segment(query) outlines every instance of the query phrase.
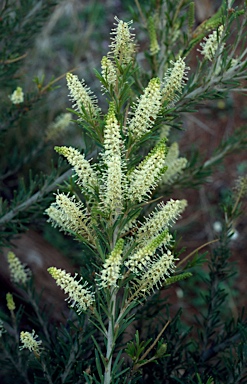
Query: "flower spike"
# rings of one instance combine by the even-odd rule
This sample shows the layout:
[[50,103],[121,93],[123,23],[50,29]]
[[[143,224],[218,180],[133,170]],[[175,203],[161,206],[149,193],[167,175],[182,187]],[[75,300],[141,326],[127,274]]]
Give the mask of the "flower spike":
[[64,290],[65,294],[69,294],[67,299],[69,303],[72,303],[70,307],[75,307],[78,314],[80,314],[85,311],[93,304],[94,300],[94,295],[87,287],[88,283],[86,281],[81,285],[80,283],[82,279],[81,277],[78,282],[76,279],[77,274],[73,278],[70,273],[66,273],[66,271],[53,267],[49,267],[48,271],[55,280],[57,285]]
[[124,22],[121,20],[119,20],[117,16],[115,16],[116,24],[116,28],[113,29],[111,33],[114,37],[111,38],[112,40],[110,47],[111,50],[107,56],[115,58],[120,64],[125,65],[129,63],[133,60],[133,56],[135,51],[134,37],[135,35],[131,33],[131,27],[132,21],[128,22]]
[[7,260],[9,264],[11,279],[14,283],[21,284],[26,284],[30,277],[31,273],[30,269],[21,263],[17,256],[12,252],[8,252],[7,256]]
[[146,133],[151,129],[154,124],[160,110],[161,106],[161,102],[160,79],[158,78],[154,78],[150,80],[150,81],[139,101],[134,112],[132,112],[133,118],[128,120],[129,124],[128,129],[130,135],[135,139],[139,139]]
[[97,100],[90,89],[85,84],[84,79],[80,82],[77,76],[70,73],[67,73],[66,77],[67,81],[67,85],[69,89],[70,93],[71,99],[74,103],[73,107],[76,107],[77,112],[83,113],[82,106],[82,104],[84,108],[86,113],[90,116],[94,117],[96,116],[98,111],[99,111],[99,108],[97,104]]
[[177,100],[178,100],[178,93],[182,94],[182,90],[185,84],[186,79],[188,81],[186,69],[187,70],[191,69],[185,65],[184,59],[180,58],[174,62],[171,60],[170,62],[173,66],[173,68],[169,68],[166,73],[163,80],[162,89],[162,100],[164,101],[173,102]]

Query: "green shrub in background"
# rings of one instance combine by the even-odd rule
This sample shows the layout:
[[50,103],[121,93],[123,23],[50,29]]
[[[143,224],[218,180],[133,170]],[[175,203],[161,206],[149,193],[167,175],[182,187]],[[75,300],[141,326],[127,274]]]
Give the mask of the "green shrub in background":
[[[71,170],[61,174],[58,166],[34,195],[31,187],[27,192],[22,187],[10,203],[7,198],[2,205],[2,244],[6,244],[13,235],[23,229],[36,203],[42,200],[38,214],[44,210],[53,224],[72,236],[83,246],[84,266],[75,276],[51,265],[48,272],[67,295],[70,314],[65,324],[55,327],[45,312],[40,311],[35,298],[30,271],[20,263],[12,251],[8,255],[11,278],[23,291],[33,307],[35,316],[31,317],[26,329],[21,329],[24,307],[17,308],[12,294],[7,295],[7,311],[1,318],[1,359],[3,367],[3,382],[38,383],[237,383],[246,383],[246,319],[243,312],[236,321],[224,310],[227,296],[223,283],[229,280],[233,272],[229,246],[235,220],[239,216],[241,200],[246,193],[246,176],[237,180],[235,190],[230,193],[223,206],[224,224],[208,261],[209,273],[203,274],[204,284],[201,290],[202,302],[198,318],[198,335],[181,322],[181,310],[171,319],[169,315],[169,305],[158,292],[183,279],[185,284],[194,278],[203,261],[198,249],[182,259],[172,227],[186,208],[186,200],[172,199],[172,193],[177,188],[202,184],[217,162],[233,151],[246,148],[246,128],[239,129],[226,141],[222,141],[212,158],[203,163],[199,158],[189,161],[179,155],[178,142],[169,142],[170,129],[181,125],[179,119],[181,113],[190,112],[203,100],[220,98],[231,90],[245,90],[240,82],[246,78],[246,48],[242,42],[245,38],[246,18],[246,7],[233,8],[234,4],[224,2],[215,16],[194,28],[194,3],[186,1],[164,1],[159,3],[136,4],[140,17],[133,11],[133,19],[139,19],[149,37],[150,47],[146,53],[145,70],[136,55],[138,50],[131,22],[125,22],[115,17],[115,26],[111,33],[110,51],[102,58],[100,71],[96,71],[96,76],[100,82],[107,109],[102,108],[89,87],[74,74],[68,72],[66,79],[73,105],[71,111],[84,133],[84,153],[78,148],[63,145],[55,147],[56,152],[63,156],[74,170],[74,176],[56,194],[55,202],[44,198],[71,174]],[[25,99],[21,89],[17,88],[9,97],[13,105],[20,105]],[[190,58],[195,54],[194,47],[200,43],[197,66],[192,72],[189,67]],[[235,27],[240,31],[234,41],[228,42]],[[130,327],[138,328],[131,337]],[[57,120],[55,130],[61,128]]]

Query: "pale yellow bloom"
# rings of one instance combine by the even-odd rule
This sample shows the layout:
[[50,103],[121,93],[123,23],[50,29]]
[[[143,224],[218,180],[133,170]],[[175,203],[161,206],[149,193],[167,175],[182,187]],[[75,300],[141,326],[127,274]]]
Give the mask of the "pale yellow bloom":
[[87,192],[93,192],[98,183],[96,174],[91,166],[89,161],[86,160],[84,154],[82,154],[76,149],[72,147],[65,147],[67,146],[57,147],[56,145],[55,149],[58,153],[64,156],[67,160],[73,167],[78,177],[77,183]]
[[108,287],[113,287],[117,286],[117,280],[121,277],[120,272],[121,267],[122,263],[122,254],[124,242],[123,239],[120,239],[113,250],[107,258],[104,263],[101,271],[100,272],[100,286],[105,288]]
[[[217,31],[213,31],[209,36],[204,38],[204,42],[200,43],[200,45],[202,49],[198,51],[207,59],[211,61],[212,61],[215,55],[215,54],[219,47],[219,42],[223,33],[224,29],[224,25],[221,25],[218,29],[218,33]],[[221,44],[219,53],[223,52],[224,44]]]
[[85,311],[93,304],[94,300],[94,295],[87,287],[87,282],[80,284],[82,278],[76,281],[77,274],[73,278],[70,273],[66,273],[66,271],[53,267],[49,267],[48,271],[55,280],[57,285],[64,290],[65,294],[69,294],[67,299],[70,304],[71,302],[71,307],[75,307],[77,312],[79,314]]
[[115,86],[117,78],[116,69],[114,65],[110,59],[105,56],[104,56],[101,61],[102,75],[102,76],[106,82],[110,85]]
[[128,126],[127,128],[129,133],[133,138],[138,139],[142,137],[146,132],[150,131],[155,122],[161,107],[161,99],[160,80],[157,78],[152,78],[145,89],[143,94],[140,98],[136,106],[135,112],[130,113],[134,116],[128,120]]
[[128,193],[130,201],[136,201],[140,202],[143,201],[149,197],[150,193],[157,185],[160,180],[161,176],[165,171],[165,167],[166,147],[162,140],[149,154],[128,176],[129,182],[129,186]]
[[140,287],[144,294],[148,293],[149,294],[156,289],[159,289],[166,279],[166,277],[170,277],[170,273],[174,272],[175,268],[174,260],[176,260],[169,249],[167,252],[162,255],[159,259],[157,259],[147,271],[147,272],[143,274],[140,280],[137,280]]
[[8,252],[7,257],[8,262],[10,271],[10,275],[13,282],[19,284],[26,284],[28,280],[30,277],[30,269],[28,269],[25,265],[24,266],[13,252]]
[[172,237],[167,230],[165,230],[154,238],[150,240],[146,243],[144,242],[145,245],[140,247],[135,253],[129,256],[125,263],[126,267],[136,274],[144,274],[151,264],[154,257],[155,252],[171,242]]
[[17,87],[16,89],[9,97],[13,104],[19,104],[23,102],[24,100],[24,94],[21,87]]
[[76,201],[74,196],[70,197],[62,193],[56,194],[56,202],[52,203],[50,207],[46,211],[54,225],[54,226],[58,225],[64,230],[70,233],[73,233],[87,238],[91,238],[90,226],[89,221],[89,217],[84,206],[82,202]]
[[167,168],[166,172],[163,174],[162,179],[161,178],[162,183],[169,184],[173,182],[182,172],[185,167],[186,167],[187,163],[187,162],[186,158],[179,158],[179,150],[178,143],[174,142],[170,147],[168,150],[167,155],[165,160],[165,164]]
[[116,28],[112,29],[111,35],[113,35],[112,40],[110,47],[111,50],[108,55],[114,58],[118,61],[121,66],[127,64],[133,60],[133,56],[135,51],[134,36],[131,32],[131,27],[132,21],[128,22],[124,22],[120,20],[115,16],[116,24]]
[[170,226],[173,225],[180,215],[184,210],[187,205],[187,200],[176,200],[170,199],[166,204],[160,203],[157,207],[149,216],[145,218],[145,222],[138,228],[136,236],[137,241],[144,241],[152,237],[156,236],[164,230]]
[[80,81],[79,82],[78,76],[74,75],[70,73],[67,73],[66,80],[67,78],[67,85],[70,92],[71,100],[74,101],[73,107],[76,107],[76,110],[81,113],[84,113],[82,107],[82,105],[85,110],[86,114],[87,114],[91,117],[96,115],[99,110],[98,106],[97,105],[97,100],[92,91],[85,84],[84,80]]
[[122,209],[124,196],[125,180],[124,174],[122,170],[123,162],[121,154],[121,148],[123,145],[120,132],[120,127],[115,115],[112,105],[110,105],[110,108],[106,118],[106,123],[104,131],[104,147],[105,151],[102,155],[106,168],[105,174],[103,174],[102,179],[104,183],[101,190],[100,194],[103,206],[106,210],[119,213]]
[[188,80],[186,70],[191,69],[188,67],[186,67],[184,60],[180,58],[174,62],[171,60],[170,62],[173,66],[173,68],[169,68],[166,73],[163,80],[162,91],[162,100],[165,101],[172,102],[178,100],[178,94],[181,94],[186,80]]
[[21,341],[23,345],[19,347],[20,349],[21,350],[25,348],[29,349],[30,352],[33,352],[32,351],[39,355],[40,354],[40,350],[39,347],[42,343],[42,341],[37,341],[38,336],[36,335],[34,330],[32,330],[32,333],[22,331],[20,334],[20,341]]

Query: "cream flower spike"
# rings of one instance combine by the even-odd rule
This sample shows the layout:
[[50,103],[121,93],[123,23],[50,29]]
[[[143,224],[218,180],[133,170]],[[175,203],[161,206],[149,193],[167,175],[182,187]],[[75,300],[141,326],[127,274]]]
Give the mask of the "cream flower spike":
[[174,62],[171,60],[170,62],[173,66],[173,68],[169,68],[166,73],[163,80],[162,89],[162,101],[164,101],[173,102],[178,100],[178,93],[182,94],[181,93],[186,81],[188,80],[187,75],[187,71],[185,71],[191,69],[185,65],[184,59],[180,58]]
[[118,213],[121,211],[123,204],[125,183],[124,181],[125,177],[122,169],[123,165],[123,162],[121,154],[122,141],[120,131],[120,127],[115,115],[114,108],[113,104],[110,104],[109,110],[106,119],[106,123],[104,131],[104,146],[105,150],[102,155],[106,168],[105,174],[103,174],[103,180],[104,184],[100,193],[101,199],[103,206],[106,210]]
[[140,139],[144,134],[151,130],[151,129],[154,124],[159,112],[161,108],[161,92],[160,87],[161,87],[159,78],[154,78],[150,80],[150,81],[144,92],[141,96],[134,112],[132,112],[133,117],[128,120],[128,131],[131,136],[136,139]]
[[183,169],[186,167],[187,163],[187,159],[185,158],[179,158],[179,152],[178,143],[174,142],[170,147],[168,150],[165,162],[166,167],[167,165],[167,169],[166,171],[162,177],[161,183],[164,184],[170,184],[175,180],[176,180],[178,176],[182,173]]
[[77,202],[74,196],[70,197],[62,193],[58,193],[56,196],[56,202],[52,203],[50,207],[45,211],[49,217],[49,221],[51,221],[56,228],[57,224],[63,230],[69,233],[73,232],[72,233],[90,240],[94,245],[94,238],[92,234],[86,209],[82,202]]
[[61,147],[56,146],[54,149],[60,154],[64,156],[67,160],[73,167],[78,177],[77,184],[79,184],[85,191],[92,192],[98,183],[96,174],[91,166],[89,161],[86,160],[84,154],[82,154],[76,149],[72,147],[61,146]]
[[100,272],[100,286],[101,288],[112,287],[116,287],[117,285],[117,281],[120,277],[121,279],[120,271],[122,263],[122,253],[123,249],[124,241],[123,239],[120,239],[111,253],[105,261],[102,269]]
[[150,241],[149,240],[145,246],[138,249],[133,255],[129,256],[128,260],[125,261],[125,266],[129,269],[134,273],[137,274],[143,274],[150,265],[151,263],[151,257],[154,255],[157,250],[170,243],[172,237],[169,233],[167,229],[160,234]]
[[[211,61],[212,61],[219,46],[219,42],[223,33],[224,29],[224,27],[222,24],[218,29],[218,33],[217,31],[213,31],[208,37],[204,37],[204,42],[200,43],[200,46],[203,48],[200,50],[198,50],[205,58]],[[220,48],[220,52],[218,53],[221,53],[224,47],[224,44],[222,44]]]
[[34,351],[33,352],[38,355],[40,354],[40,346],[42,343],[42,341],[37,341],[37,335],[35,335],[35,331],[33,329],[32,332],[33,333],[21,331],[23,332],[20,333],[20,341],[21,341],[23,345],[18,348],[21,350],[25,348],[29,349],[30,352]]
[[131,201],[138,201],[139,203],[146,200],[149,196],[152,190],[157,186],[161,176],[166,170],[165,164],[166,150],[165,140],[162,140],[146,157],[128,176],[129,181],[129,185],[128,194]]
[[154,262],[150,268],[143,274],[140,280],[137,279],[138,283],[137,287],[145,294],[150,294],[151,291],[155,291],[155,289],[159,289],[165,281],[175,269],[174,261],[176,260],[169,249],[168,251],[161,256],[158,260]]
[[114,65],[110,59],[105,56],[104,56],[101,61],[101,66],[102,70],[101,72],[104,79],[108,84],[113,86],[116,84],[117,78],[116,69]]
[[23,91],[21,87],[17,87],[15,91],[9,96],[10,99],[13,104],[19,104],[23,102],[24,100],[24,95]]
[[117,59],[120,65],[124,65],[129,63],[133,60],[133,56],[135,52],[135,46],[134,39],[135,35],[131,33],[131,27],[132,21],[126,22],[120,21],[116,15],[114,18],[118,23],[113,24],[117,27],[113,29],[111,33],[114,37],[111,38],[112,41],[110,45],[111,50],[108,54],[108,56]]
[[83,107],[88,115],[92,117],[96,116],[99,110],[99,108],[97,104],[97,98],[93,94],[89,87],[86,86],[84,80],[80,81],[79,82],[78,76],[74,75],[70,73],[67,73],[66,77],[67,81],[67,85],[70,92],[71,100],[74,101],[73,107],[76,107],[77,112],[83,113],[82,106],[83,104]]
[[21,284],[26,284],[29,279],[31,275],[31,272],[29,268],[22,264],[16,255],[12,252],[8,252],[7,256],[7,260],[9,265],[11,279],[14,283]]
[[66,300],[71,303],[71,307],[75,307],[79,315],[84,312],[93,304],[94,300],[94,295],[87,287],[88,283],[86,282],[80,284],[82,277],[78,281],[76,280],[77,274],[73,278],[70,273],[66,273],[66,271],[53,267],[49,267],[48,271],[55,280],[57,285],[64,290],[65,294],[68,294],[68,298]]
[[160,203],[154,211],[147,217],[144,219],[146,220],[137,231],[136,238],[138,242],[142,242],[152,237],[156,236],[160,233],[165,229],[174,224],[177,219],[187,206],[187,200],[176,200],[170,199],[166,204]]

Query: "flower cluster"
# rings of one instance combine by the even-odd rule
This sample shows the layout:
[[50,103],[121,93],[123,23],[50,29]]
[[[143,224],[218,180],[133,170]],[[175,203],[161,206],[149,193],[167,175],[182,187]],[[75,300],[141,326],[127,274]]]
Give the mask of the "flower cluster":
[[56,196],[56,202],[51,204],[51,206],[45,211],[49,216],[51,221],[53,222],[55,226],[60,226],[63,230],[67,232],[71,232],[77,236],[81,236],[92,240],[91,234],[91,230],[87,213],[86,209],[82,202],[76,201],[75,196],[70,197],[62,193],[58,193]]
[[[124,107],[116,99],[121,96],[120,88],[126,86],[125,77],[134,54],[134,38],[130,30],[130,24],[117,19],[117,26],[114,30],[109,54],[102,59],[102,76],[98,75],[104,88],[108,90],[111,98],[108,113],[103,117],[97,113],[98,107],[88,88],[72,74],[67,75],[68,86],[77,111],[87,122],[88,130],[102,147],[99,160],[92,164],[75,148],[63,146],[54,148],[58,153],[65,157],[76,173],[76,182],[85,199],[81,202],[80,193],[72,196],[57,192],[56,200],[46,211],[52,222],[84,242],[96,251],[101,259],[99,270],[95,274],[96,294],[110,288],[113,292],[127,278],[132,279],[137,291],[141,294],[148,293],[161,285],[174,269],[174,256],[169,249],[173,238],[168,229],[173,225],[187,205],[186,200],[172,200],[158,205],[154,211],[141,222],[137,222],[142,206],[148,199],[163,177],[169,182],[173,181],[186,165],[186,159],[180,159],[177,144],[173,144],[167,152],[166,137],[161,138],[143,159],[137,162],[133,149],[145,140],[145,135],[152,134],[164,104],[174,101],[181,92],[186,80],[187,68],[183,59],[179,58],[167,72],[163,82],[158,78],[152,78],[137,101],[124,111]],[[65,271],[52,267],[47,270],[68,296],[68,300],[79,313],[85,311],[93,305],[94,295],[85,282],[81,283],[82,277],[78,281]],[[152,31],[152,55],[159,50],[154,38],[154,26],[150,18],[150,34]],[[108,249],[106,259],[104,248]]]
[[121,277],[120,272],[120,271],[122,264],[122,253],[123,249],[124,241],[123,239],[120,239],[111,253],[107,258],[104,263],[102,269],[100,273],[100,286],[104,288],[109,287],[113,287],[117,285],[117,280]]
[[20,334],[20,341],[21,341],[23,345],[21,347],[20,345],[20,350],[24,349],[25,348],[29,349],[30,352],[34,351],[33,352],[38,355],[40,354],[40,350],[39,346],[42,344],[42,341],[37,341],[38,336],[36,335],[34,330],[32,330],[32,333],[22,331]]
[[224,29],[223,25],[221,25],[218,29],[217,31],[213,31],[209,36],[204,38],[204,42],[200,43],[200,45],[202,49],[198,51],[207,59],[211,61],[212,61],[215,55],[217,50],[219,49],[221,51],[218,53],[221,53],[224,47],[224,44],[219,45],[219,42],[222,36]]
[[87,287],[87,282],[80,284],[82,277],[77,281],[76,279],[77,275],[74,277],[71,276],[70,273],[66,273],[64,270],[58,269],[54,267],[49,267],[48,271],[55,280],[57,285],[64,290],[65,294],[69,294],[67,299],[70,304],[71,302],[71,307],[75,307],[77,312],[79,314],[86,310],[93,304],[94,300],[94,295]]
[[24,100],[24,95],[23,91],[21,87],[17,87],[15,91],[9,96],[10,99],[13,104],[19,104],[23,102]]
[[171,184],[182,172],[186,166],[187,164],[187,159],[185,158],[179,158],[179,149],[178,144],[179,143],[175,142],[169,147],[165,161],[165,165],[167,166],[167,170],[166,171],[162,177],[162,183],[167,184]]
[[56,152],[57,152],[65,157],[69,163],[73,166],[78,178],[77,183],[83,188],[84,192],[93,192],[97,184],[97,177],[89,161],[86,160],[84,155],[77,150],[71,147],[61,146],[63,147],[59,147],[55,147]]
[[191,69],[185,65],[184,59],[180,58],[174,62],[171,60],[170,62],[173,66],[173,68],[169,68],[166,73],[163,80],[162,89],[162,101],[169,102],[173,102],[177,100],[179,92],[181,94],[186,81],[188,80],[187,75],[187,71],[185,71]]
[[77,76],[70,73],[67,73],[66,80],[67,78],[67,85],[70,92],[71,99],[74,103],[73,107],[74,106],[78,112],[91,116],[95,117],[97,114],[99,110],[96,97],[95,97],[90,89],[85,84],[84,80],[80,81]]
[[131,201],[142,201],[149,197],[150,192],[155,188],[160,180],[161,175],[166,171],[165,163],[166,153],[166,147],[163,139],[132,172],[128,175],[129,183],[129,193]]
[[123,166],[122,153],[121,149],[123,147],[120,130],[120,126],[117,120],[115,114],[114,107],[111,103],[108,113],[106,117],[106,121],[104,133],[104,147],[103,160],[106,168],[106,172],[103,178],[104,182],[103,187],[101,191],[101,196],[103,207],[108,211],[121,212],[123,205],[122,205],[124,189],[124,181],[123,183],[124,175],[122,170]]
[[128,131],[129,135],[135,139],[139,139],[146,133],[151,129],[154,124],[159,112],[161,108],[161,84],[159,78],[152,78],[145,89],[143,94],[138,102],[135,109],[132,113],[133,117],[128,121]]
[[7,256],[7,260],[9,265],[11,279],[14,283],[21,284],[26,284],[29,278],[31,273],[29,269],[24,265],[23,265],[17,257],[13,252],[8,252]]
[[115,27],[110,34],[114,36],[111,39],[112,41],[110,45],[111,50],[108,55],[110,58],[112,57],[117,60],[120,65],[128,64],[132,61],[135,50],[134,38],[134,34],[132,34],[130,26],[132,23],[132,21],[128,22],[124,22],[120,20],[115,15],[115,19],[117,22]]

